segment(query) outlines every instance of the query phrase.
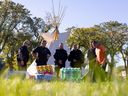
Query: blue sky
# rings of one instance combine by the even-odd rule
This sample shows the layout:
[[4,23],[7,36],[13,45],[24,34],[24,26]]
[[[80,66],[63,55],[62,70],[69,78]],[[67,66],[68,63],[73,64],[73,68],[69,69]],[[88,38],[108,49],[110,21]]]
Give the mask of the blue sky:
[[[61,25],[60,24],[60,28],[59,28],[61,32],[64,32],[66,28],[73,26],[80,27],[90,27],[96,24],[101,24],[99,23],[106,22],[111,20],[115,21],[115,20],[120,22],[123,23],[127,23],[128,25],[128,11],[127,13],[128,5],[128,0],[61,0],[61,5],[66,7],[66,10],[64,18]],[[17,3],[19,3],[23,5],[29,10],[30,10],[33,17],[35,16],[44,18],[46,16],[46,12],[51,12],[52,10],[52,0],[11,0]],[[54,2],[56,13],[58,8],[59,2],[60,0],[54,0]]]

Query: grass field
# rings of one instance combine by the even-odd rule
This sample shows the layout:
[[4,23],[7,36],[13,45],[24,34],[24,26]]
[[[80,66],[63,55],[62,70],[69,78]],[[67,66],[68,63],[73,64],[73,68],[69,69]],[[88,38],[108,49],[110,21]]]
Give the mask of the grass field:
[[41,81],[41,82],[33,80],[29,80],[23,79],[18,76],[13,78],[7,79],[0,78],[0,96],[128,96],[128,80],[116,80],[116,79],[110,82],[101,82],[93,83],[86,81],[73,82],[69,81],[50,81],[51,82],[45,81]]

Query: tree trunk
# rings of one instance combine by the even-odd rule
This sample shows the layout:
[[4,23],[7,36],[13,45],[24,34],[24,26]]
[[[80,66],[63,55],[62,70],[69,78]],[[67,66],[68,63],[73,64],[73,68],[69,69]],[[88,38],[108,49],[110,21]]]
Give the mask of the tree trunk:
[[127,60],[124,55],[122,51],[121,50],[122,59],[123,57],[124,64],[126,75],[127,77],[128,75],[128,67]]
[[126,60],[127,64],[126,62],[126,70],[125,68],[126,72],[126,76],[128,76],[128,60]]
[[1,45],[0,54],[2,52],[8,40],[8,34],[4,39],[2,43],[4,44],[0,44]]
[[110,54],[111,60],[111,61],[109,65],[110,69],[109,76],[110,81],[113,74],[113,69],[115,65],[114,54]]

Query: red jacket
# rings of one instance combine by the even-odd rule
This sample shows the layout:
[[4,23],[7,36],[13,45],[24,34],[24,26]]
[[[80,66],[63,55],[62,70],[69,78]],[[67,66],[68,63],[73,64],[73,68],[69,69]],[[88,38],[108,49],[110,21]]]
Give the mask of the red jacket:
[[99,45],[96,49],[96,59],[99,64],[104,64],[106,61],[106,49],[103,45]]

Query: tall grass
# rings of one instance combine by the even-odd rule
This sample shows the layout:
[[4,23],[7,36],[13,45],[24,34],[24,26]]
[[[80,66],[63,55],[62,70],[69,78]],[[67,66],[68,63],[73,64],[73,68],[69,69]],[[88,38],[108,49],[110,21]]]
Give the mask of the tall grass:
[[128,80],[122,80],[124,81],[119,80],[115,80],[110,82],[101,82],[93,83],[86,81],[75,82],[67,81],[49,81],[51,82],[45,81],[41,81],[41,82],[33,80],[29,80],[23,79],[18,76],[19,77],[17,77],[10,79],[6,79],[0,78],[0,96],[128,96]]
[[75,82],[69,81],[54,80],[50,81],[38,81],[30,79],[26,79],[22,78],[25,76],[21,75],[15,75],[8,78],[6,78],[6,74],[4,74],[8,72],[5,71],[5,73],[3,72],[4,73],[0,75],[0,96],[128,96],[128,80],[126,79],[118,79],[115,77],[112,81],[98,82],[93,83],[86,80],[84,81]]

